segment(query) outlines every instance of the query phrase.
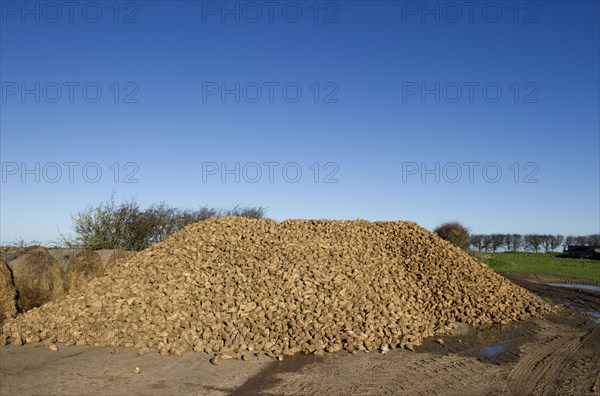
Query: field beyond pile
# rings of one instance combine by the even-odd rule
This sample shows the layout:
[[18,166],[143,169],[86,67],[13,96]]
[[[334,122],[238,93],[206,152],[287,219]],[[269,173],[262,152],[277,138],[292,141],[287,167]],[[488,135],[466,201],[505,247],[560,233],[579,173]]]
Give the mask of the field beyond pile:
[[547,303],[495,273],[482,263],[423,228],[412,222],[392,222],[293,220],[280,222],[233,217],[209,219],[192,225],[126,260],[118,260],[104,276],[54,301],[7,321],[2,329],[4,338],[13,337],[15,343],[59,343],[113,347],[136,347],[141,354],[151,350],[179,355],[189,350],[213,353],[263,351],[279,356],[300,352],[307,353],[370,350],[400,347],[411,349],[438,329],[457,321],[477,325],[508,322],[541,315],[552,310]]

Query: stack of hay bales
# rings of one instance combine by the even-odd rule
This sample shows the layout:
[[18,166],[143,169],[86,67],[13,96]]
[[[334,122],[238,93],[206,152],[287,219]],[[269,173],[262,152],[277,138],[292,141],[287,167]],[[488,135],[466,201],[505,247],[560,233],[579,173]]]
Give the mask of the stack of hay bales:
[[64,288],[61,268],[57,260],[45,252],[36,252],[21,256],[9,263],[12,270],[15,288],[17,289],[18,297],[17,305],[19,312],[24,312],[53,300],[64,294]]
[[461,250],[414,223],[392,222],[291,220],[279,223],[269,220],[237,218],[214,218],[194,224],[118,264],[118,268],[61,299],[7,321],[2,329],[4,337],[71,344],[116,347],[136,347],[141,354],[153,349],[162,354],[181,354],[189,350],[223,354],[215,357],[215,363],[230,355],[246,358],[249,351],[259,350],[280,357],[298,352],[319,354],[344,350],[355,352],[401,347],[411,349],[438,329],[455,322],[483,325],[524,319],[553,311],[549,304],[507,280]]
[[0,257],[0,326],[2,326],[4,320],[16,316],[16,294],[10,269],[4,260]]
[[61,268],[63,272],[67,272],[66,271],[69,265],[73,260],[76,255],[85,250],[78,248],[61,248],[57,249],[51,249],[48,253],[52,256],[58,261]]
[[100,255],[94,251],[83,251],[78,253],[73,257],[64,274],[66,292],[82,287],[94,279],[102,275],[104,271]]

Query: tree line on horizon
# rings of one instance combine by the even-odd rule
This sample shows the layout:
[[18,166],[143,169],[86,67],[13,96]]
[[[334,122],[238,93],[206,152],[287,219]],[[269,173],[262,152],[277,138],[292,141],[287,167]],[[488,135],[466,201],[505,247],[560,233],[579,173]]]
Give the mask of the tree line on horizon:
[[585,245],[600,246],[600,234],[582,235],[575,236],[573,235],[563,236],[565,235],[539,234],[536,233],[532,234],[473,234],[469,235],[469,245],[473,251],[484,252],[511,251],[528,251],[537,253],[542,251],[547,253],[557,250],[562,245],[563,249],[570,245]]
[[528,251],[537,253],[541,251],[548,252],[556,251],[561,246],[565,248],[570,245],[583,245],[600,246],[600,234],[580,235],[576,236],[572,235],[566,236],[558,234],[542,234],[536,233],[521,235],[523,234],[502,234],[498,233],[488,234],[470,234],[469,229],[457,221],[444,223],[435,228],[433,232],[443,239],[448,241],[466,251],[478,252],[519,251]]

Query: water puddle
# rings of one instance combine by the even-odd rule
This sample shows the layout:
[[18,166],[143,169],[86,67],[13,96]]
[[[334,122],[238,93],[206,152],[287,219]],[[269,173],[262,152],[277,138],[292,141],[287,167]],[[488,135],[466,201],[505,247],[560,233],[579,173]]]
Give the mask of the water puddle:
[[[562,303],[569,307],[584,313],[592,316],[596,318],[596,326],[600,325],[600,311],[596,310],[595,308],[591,309],[589,305],[593,305],[592,302],[585,298],[580,299],[579,297],[575,298],[572,298],[562,301]],[[558,283],[546,283],[547,286],[564,288],[574,290],[583,290],[587,291],[600,292],[600,286],[598,286],[587,284],[580,284]]]
[[563,301],[563,304],[571,308],[579,311],[592,316],[597,319],[596,320],[594,327],[596,326],[600,326],[600,313],[599,311],[591,310],[585,307],[580,306],[576,304],[574,304],[570,301]]
[[577,289],[593,291],[600,292],[600,286],[591,285],[587,284],[579,284],[557,283],[549,283],[547,284],[548,286],[559,287]]
[[582,312],[586,313],[596,318],[595,326],[600,326],[600,312],[588,310],[583,310]]
[[506,343],[508,344],[498,344],[487,346],[481,349],[481,353],[488,357],[491,357],[496,356],[502,353],[508,349],[510,345],[510,344]]

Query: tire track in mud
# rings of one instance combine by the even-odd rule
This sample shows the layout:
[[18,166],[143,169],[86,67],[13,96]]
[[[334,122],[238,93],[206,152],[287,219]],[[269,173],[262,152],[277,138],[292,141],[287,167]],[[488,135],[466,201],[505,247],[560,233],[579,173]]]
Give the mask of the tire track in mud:
[[544,394],[549,382],[551,382],[564,367],[565,361],[570,360],[572,355],[580,348],[581,342],[577,339],[566,339],[566,337],[555,337],[552,341],[548,342],[544,347],[526,348],[532,350],[528,353],[523,353],[522,357],[508,376],[509,386],[512,393],[516,395],[527,394]]
[[580,338],[581,343],[579,349],[573,354],[573,361],[565,365],[554,382],[554,393],[564,395],[579,395],[592,394],[596,395],[600,394],[600,327],[595,327],[588,333]]
[[511,370],[507,377],[508,387],[513,395],[577,395],[596,394],[600,393],[600,328],[592,322],[578,322],[577,313],[572,318],[578,326],[570,326],[564,323],[566,314],[561,319],[563,323],[554,322],[559,318],[553,318],[549,321],[544,321],[533,340],[521,347],[520,352],[521,357]]
[[414,353],[406,351],[395,351],[384,355],[377,353],[338,356],[330,358],[326,357],[305,367],[298,372],[280,373],[277,377],[277,382],[255,390],[252,394],[271,395],[294,395],[298,394],[335,395],[357,394],[362,395],[417,395],[450,394],[482,395],[495,394],[507,394],[508,390],[505,384],[495,379],[505,374],[507,367],[484,363],[475,358],[455,355],[436,355],[429,353]]
[[[467,344],[462,352],[409,352],[404,350],[392,351],[387,354],[373,353],[353,355],[347,354],[338,354],[317,359],[294,372],[280,372],[273,382],[257,388],[250,394],[273,395],[295,395],[299,394],[336,395],[356,394],[365,395],[429,395],[433,394],[492,395],[592,395],[600,393],[600,327],[591,327],[578,313],[568,323],[563,316],[534,321],[516,337],[527,337],[527,341],[497,356],[495,360],[484,359],[473,354],[479,344]],[[519,358],[515,362],[512,358],[513,354]]]

